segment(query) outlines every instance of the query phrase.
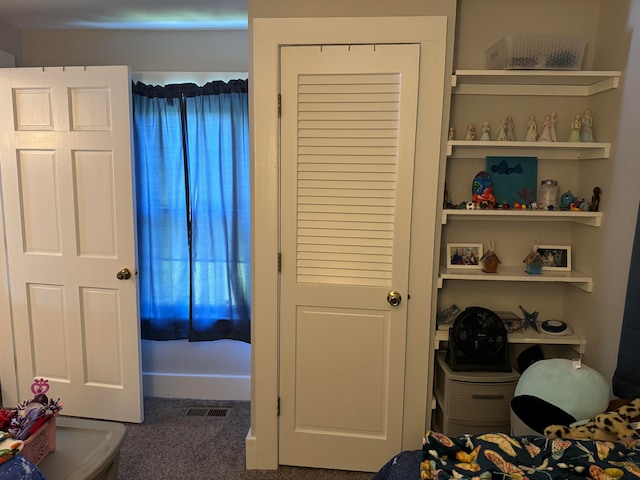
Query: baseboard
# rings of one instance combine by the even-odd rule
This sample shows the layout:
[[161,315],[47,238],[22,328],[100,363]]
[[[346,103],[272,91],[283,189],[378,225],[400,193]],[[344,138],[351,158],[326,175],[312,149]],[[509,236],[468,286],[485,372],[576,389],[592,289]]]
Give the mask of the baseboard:
[[251,400],[251,381],[250,376],[213,375],[201,374],[186,374],[164,373],[143,372],[143,391],[145,396],[149,396],[165,398],[181,398],[215,400]]
[[257,465],[256,444],[256,439],[252,432],[251,428],[250,428],[245,439],[245,466],[247,470],[254,470],[258,469]]

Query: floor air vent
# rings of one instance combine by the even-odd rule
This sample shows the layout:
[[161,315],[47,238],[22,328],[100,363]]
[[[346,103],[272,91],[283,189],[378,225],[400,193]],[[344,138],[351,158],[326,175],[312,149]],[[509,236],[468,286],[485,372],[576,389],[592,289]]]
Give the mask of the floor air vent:
[[186,416],[200,417],[226,417],[228,410],[227,408],[221,408],[199,407],[188,407],[186,411]]

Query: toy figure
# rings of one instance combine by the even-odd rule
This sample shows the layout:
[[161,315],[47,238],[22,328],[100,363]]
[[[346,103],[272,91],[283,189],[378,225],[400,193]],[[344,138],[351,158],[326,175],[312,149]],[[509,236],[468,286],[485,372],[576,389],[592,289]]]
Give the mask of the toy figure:
[[590,110],[586,109],[584,113],[582,120],[582,124],[583,128],[581,136],[581,142],[595,142],[593,134],[593,120],[590,113]]
[[481,128],[482,134],[480,140],[481,141],[489,141],[490,139],[490,127],[488,121],[484,121]]
[[498,128],[497,134],[496,141],[506,141],[508,140],[506,132],[506,119],[502,119],[499,127]]
[[574,120],[571,125],[571,132],[567,141],[570,142],[580,142],[581,140],[580,136],[581,122],[581,116],[578,114],[576,114]]
[[472,196],[473,204],[478,206],[484,202],[486,207],[491,206],[495,203],[495,198],[492,192],[493,188],[491,178],[485,170],[477,173],[473,180],[472,187]]
[[524,141],[527,142],[535,142],[537,139],[538,134],[537,133],[537,127],[534,115],[530,115],[529,118],[528,124],[528,128]]
[[540,312],[536,311],[532,313],[527,312],[520,304],[519,307],[521,311],[525,317],[525,320],[523,328],[525,330],[530,326],[537,332],[539,331],[536,322],[539,313]]
[[454,127],[450,127],[448,133],[448,140],[454,140]]
[[550,133],[552,143],[557,141],[556,127],[557,123],[557,116],[556,112],[552,112],[551,115],[551,124]]
[[515,142],[516,140],[516,135],[514,132],[513,118],[511,115],[507,115],[506,121],[505,123],[504,130],[507,134],[507,139],[511,142]]
[[551,133],[552,123],[551,116],[547,115],[543,123],[543,128],[541,133],[538,138],[538,141],[543,142],[548,142],[552,141]]
[[514,130],[514,125],[512,116],[508,115],[506,118],[505,130],[507,135],[507,140],[510,141],[514,141],[516,140]]
[[475,136],[476,128],[474,124],[469,124],[468,123],[466,132],[465,141],[471,141],[475,140]]
[[598,211],[599,207],[600,197],[601,191],[600,187],[596,186],[593,190],[593,194],[590,205],[590,210],[596,212]]
[[569,191],[567,191],[560,196],[560,209],[562,210],[566,210],[570,208],[570,204],[576,201],[578,199]]

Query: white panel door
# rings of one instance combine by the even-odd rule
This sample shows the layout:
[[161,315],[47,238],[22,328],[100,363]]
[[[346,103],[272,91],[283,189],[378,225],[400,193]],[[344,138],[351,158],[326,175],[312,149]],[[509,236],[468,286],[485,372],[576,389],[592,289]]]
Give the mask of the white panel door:
[[[26,399],[32,396],[30,386],[34,378],[43,377],[49,379],[51,396],[62,399],[65,415],[135,422],[143,421],[136,263],[135,223],[130,132],[130,83],[128,67],[68,67],[64,68],[0,69],[0,129],[3,133],[0,146],[2,186],[10,295],[19,398]],[[131,278],[117,278],[122,268],[131,271]]]
[[[287,46],[281,49],[281,219],[280,416],[279,462],[284,464],[352,470],[375,471],[401,447],[403,411],[409,246],[420,45]],[[392,306],[386,297],[394,290],[404,297],[397,306]]]

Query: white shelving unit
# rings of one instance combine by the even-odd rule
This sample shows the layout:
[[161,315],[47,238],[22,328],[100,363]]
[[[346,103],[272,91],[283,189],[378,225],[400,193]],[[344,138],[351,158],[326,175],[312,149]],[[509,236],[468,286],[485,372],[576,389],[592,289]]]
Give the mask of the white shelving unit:
[[569,160],[604,159],[609,158],[610,150],[610,143],[604,143],[547,142],[527,142],[515,141],[511,142],[489,141],[475,141],[453,140],[448,142],[447,154],[451,158],[478,158],[489,150],[498,155],[535,155],[540,159]]
[[537,95],[574,96],[589,96],[618,87],[621,71],[576,71],[524,70],[458,70],[452,77],[452,94],[495,95],[520,95],[533,96]]
[[[569,346],[580,354],[584,353],[586,346],[586,340],[574,334],[568,335],[550,335],[537,332],[530,327],[526,330],[520,330],[508,333],[508,341],[510,344],[531,345],[536,345],[540,344],[553,345]],[[436,349],[440,348],[442,344],[448,341],[448,327],[451,325],[447,325],[444,329],[437,329],[435,337]]]
[[[617,88],[622,72],[611,71],[458,70],[452,77],[452,95],[477,95],[586,97]],[[606,160],[610,157],[611,143],[467,141],[451,140],[447,144],[447,161],[465,162],[469,159],[479,159],[489,155],[504,156],[534,156],[543,161],[556,161]],[[443,289],[448,282],[462,281],[479,282],[525,282],[534,286],[540,283],[570,284],[587,292],[593,291],[593,278],[588,274],[577,271],[559,272],[544,270],[538,275],[526,274],[524,264],[512,265],[500,265],[497,273],[486,273],[479,270],[447,269],[443,261],[438,276],[438,288]],[[443,234],[447,224],[455,222],[476,221],[471,228],[478,228],[478,222],[560,222],[578,224],[596,228],[602,227],[602,212],[522,210],[444,209],[442,213]],[[509,333],[509,343],[528,344],[569,345],[580,353],[584,352],[586,341],[577,335],[555,336],[538,333],[532,330]],[[447,331],[438,330],[435,337],[436,349],[447,340]],[[522,228],[535,228],[524,224]]]
[[[577,271],[566,272],[562,271],[559,272],[544,270],[539,274],[526,274],[524,265],[519,266],[501,265],[497,273],[486,273],[480,270],[462,270],[441,268],[439,276],[440,280],[459,280],[482,281],[500,282],[563,283],[569,283],[587,292],[591,292],[593,287],[593,277]],[[440,289],[443,286],[439,284]]]
[[490,220],[515,221],[519,220],[524,221],[544,221],[549,222],[553,221],[566,222],[570,222],[597,227],[601,227],[602,216],[602,212],[553,211],[545,210],[488,210],[477,209],[473,210],[457,209],[444,209],[442,216],[442,225],[446,224],[450,220]]

